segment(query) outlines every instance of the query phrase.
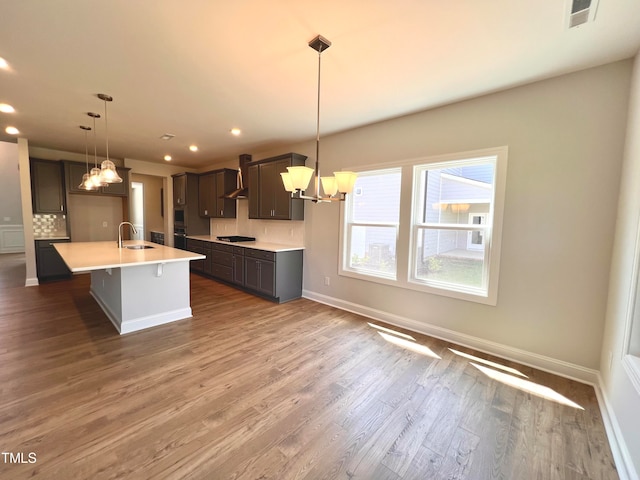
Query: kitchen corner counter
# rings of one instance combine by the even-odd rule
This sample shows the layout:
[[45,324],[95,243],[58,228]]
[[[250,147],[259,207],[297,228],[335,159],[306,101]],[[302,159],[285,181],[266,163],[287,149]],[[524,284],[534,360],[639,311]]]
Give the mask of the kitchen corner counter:
[[256,241],[244,242],[232,242],[219,240],[215,237],[207,235],[197,235],[195,236],[187,236],[188,239],[191,239],[235,246],[273,252],[280,252],[300,250],[304,250],[304,246],[299,246],[289,245],[267,242]]

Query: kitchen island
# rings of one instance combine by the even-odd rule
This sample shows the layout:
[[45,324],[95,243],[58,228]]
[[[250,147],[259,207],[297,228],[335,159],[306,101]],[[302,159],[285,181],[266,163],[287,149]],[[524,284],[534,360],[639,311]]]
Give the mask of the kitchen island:
[[56,243],[54,247],[73,274],[91,273],[90,292],[120,334],[124,334],[191,317],[190,294],[189,261],[203,259],[203,255],[143,241],[126,241],[124,248],[118,248],[116,241],[86,242]]

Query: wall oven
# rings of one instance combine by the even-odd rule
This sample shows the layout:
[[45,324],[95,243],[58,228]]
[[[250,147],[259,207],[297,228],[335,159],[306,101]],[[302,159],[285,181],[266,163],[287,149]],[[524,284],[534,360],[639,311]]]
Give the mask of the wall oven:
[[175,208],[177,209],[174,209],[174,222],[175,226],[184,226],[185,222],[185,213],[184,209],[179,208]]
[[186,250],[186,229],[183,227],[174,226],[174,248]]

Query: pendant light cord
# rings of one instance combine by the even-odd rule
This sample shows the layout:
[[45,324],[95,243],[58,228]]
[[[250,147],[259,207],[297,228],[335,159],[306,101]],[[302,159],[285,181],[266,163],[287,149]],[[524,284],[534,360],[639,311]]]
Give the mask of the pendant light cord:
[[97,148],[96,141],[97,143],[95,124],[95,116],[93,116],[93,126],[94,146],[94,168],[97,168]]
[[109,160],[109,150],[108,131],[107,110],[107,101],[105,97],[104,101],[105,107],[105,127],[106,147],[106,160]]
[[320,104],[321,82],[321,57],[322,49],[321,46],[318,50],[318,70],[317,107],[316,130],[316,151],[315,174],[315,193],[317,199],[320,195],[320,177],[319,162],[320,140]]

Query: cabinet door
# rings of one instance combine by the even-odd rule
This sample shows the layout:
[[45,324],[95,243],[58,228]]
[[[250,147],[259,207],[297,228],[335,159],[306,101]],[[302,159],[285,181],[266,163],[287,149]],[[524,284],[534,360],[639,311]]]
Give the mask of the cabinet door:
[[304,220],[304,202],[292,199],[291,194],[284,189],[280,173],[286,172],[288,166],[300,166],[304,165],[306,157],[294,153],[264,160],[248,165],[249,187],[249,218],[291,220]]
[[279,175],[276,164],[277,162],[259,164],[259,182],[260,186],[259,191],[259,214],[260,218],[273,218],[274,214],[276,190],[275,175]]
[[65,209],[64,192],[62,176],[62,163],[57,161],[32,160],[31,164],[32,186],[32,196],[34,213],[65,213]]
[[186,175],[179,175],[174,177],[173,178],[173,190],[174,206],[182,206],[186,204],[186,199],[187,179]]
[[244,264],[245,262],[245,286],[261,293],[271,296],[275,296],[275,263],[270,261],[259,260],[249,257],[245,257]]
[[198,195],[199,215],[202,217],[210,217],[215,216],[215,210],[214,212],[215,205],[212,204],[213,191],[215,188],[215,177],[212,173],[211,174],[203,175],[198,178]]
[[71,273],[60,256],[52,245],[56,241],[50,241],[38,240],[36,243],[36,253],[37,275],[40,280],[44,280],[69,276],[71,275]]
[[259,206],[261,193],[260,193],[259,170],[259,165],[252,165],[248,167],[249,205],[249,209],[248,214],[249,218],[254,219],[260,218]]
[[234,254],[233,257],[233,266],[232,264],[233,272],[233,283],[243,286],[245,285],[244,276],[245,267],[244,264],[245,259],[244,255]]
[[102,188],[101,191],[102,194],[118,196],[129,196],[129,187],[128,170],[116,167],[116,171],[123,181],[120,183],[114,183]]
[[246,257],[244,262],[245,266],[245,273],[244,278],[245,282],[245,286],[254,290],[259,290],[259,260],[254,259]]
[[[86,164],[65,162],[65,166],[67,183],[67,189],[69,193],[98,194],[100,189],[92,190],[85,190],[78,187],[82,182],[84,173],[87,173],[87,166]],[[90,169],[94,166],[90,163],[88,167]]]
[[259,284],[258,291],[270,296],[275,297],[275,263],[270,261],[259,261]]
[[210,245],[208,241],[204,245],[203,253],[206,257],[206,259],[202,261],[204,262],[203,269],[204,273],[209,274],[209,276],[212,272],[212,250]]
[[282,181],[280,173],[287,172],[287,167],[291,165],[290,159],[286,159],[274,162],[273,163],[273,168],[270,172],[271,176],[268,181],[272,184],[271,189],[273,193],[272,207],[273,211],[272,217],[276,219],[291,219],[291,201],[292,203],[291,193],[285,190]]

